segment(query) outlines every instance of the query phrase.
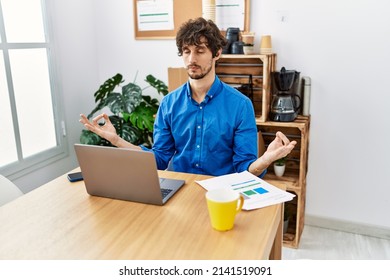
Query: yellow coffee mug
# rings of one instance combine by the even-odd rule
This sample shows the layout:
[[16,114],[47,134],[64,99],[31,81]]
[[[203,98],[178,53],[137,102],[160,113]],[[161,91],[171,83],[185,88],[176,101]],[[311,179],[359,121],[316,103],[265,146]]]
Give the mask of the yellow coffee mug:
[[212,227],[219,231],[225,231],[229,230],[233,228],[236,214],[241,211],[244,201],[243,196],[239,193],[230,189],[218,189],[209,191],[206,193],[206,197],[208,209]]

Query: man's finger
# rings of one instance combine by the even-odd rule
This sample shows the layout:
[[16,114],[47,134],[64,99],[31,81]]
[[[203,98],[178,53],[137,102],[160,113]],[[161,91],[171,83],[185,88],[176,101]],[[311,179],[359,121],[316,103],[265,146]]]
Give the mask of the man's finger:
[[276,134],[277,137],[286,145],[288,145],[290,143],[289,139],[281,132],[279,130]]
[[111,123],[109,118],[107,114],[105,114],[104,112],[103,117],[106,123]]

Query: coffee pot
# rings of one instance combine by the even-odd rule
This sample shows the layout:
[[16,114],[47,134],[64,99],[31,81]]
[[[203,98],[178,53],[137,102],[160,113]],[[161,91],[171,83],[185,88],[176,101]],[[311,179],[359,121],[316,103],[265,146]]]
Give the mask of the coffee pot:
[[298,90],[299,76],[300,73],[294,70],[287,70],[283,66],[279,72],[271,72],[272,82],[273,96],[271,104],[270,116],[270,120],[274,121],[287,122],[293,121],[297,116],[299,110],[301,106],[301,100],[298,94],[297,95]]

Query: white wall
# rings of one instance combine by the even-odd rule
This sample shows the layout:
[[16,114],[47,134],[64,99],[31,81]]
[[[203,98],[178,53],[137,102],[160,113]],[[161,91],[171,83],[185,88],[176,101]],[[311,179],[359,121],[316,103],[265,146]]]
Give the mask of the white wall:
[[[390,103],[389,89],[387,85],[389,71],[387,69],[390,58],[390,19],[388,15],[390,4],[384,0],[339,1],[335,0],[318,1],[302,0],[291,1],[285,0],[273,1],[252,1],[252,19],[251,26],[261,34],[272,34],[274,51],[278,54],[278,67],[284,66],[297,69],[304,76],[310,76],[312,80],[311,124],[307,194],[307,215],[316,216],[390,228],[390,220],[388,216],[390,209],[389,197],[390,191],[389,173],[390,140],[389,123],[390,117],[385,115]],[[287,15],[284,23],[280,19],[280,14]],[[253,18],[254,12],[259,15]]]
[[[388,64],[390,60],[390,19],[387,14],[390,7],[386,0],[320,0],[316,1],[304,0],[251,0],[251,29],[256,32],[258,46],[260,35],[272,34],[273,48],[277,55],[277,68],[284,66],[301,72],[301,76],[310,76],[312,80],[311,121],[306,213],[310,217],[344,221],[358,225],[369,225],[390,231],[389,207],[390,185],[388,178],[390,151],[389,117],[384,116],[390,104],[390,93],[388,87]],[[141,82],[148,73],[167,82],[167,66],[183,66],[178,56],[174,40],[134,40],[133,7],[131,0],[67,1],[55,0],[55,21],[58,27],[57,36],[60,45],[61,67],[61,82],[63,90],[70,145],[77,141],[82,128],[78,122],[78,114],[82,112],[89,113],[93,106],[93,93],[101,83],[118,72],[123,74],[126,80],[133,80],[138,70],[137,82]],[[64,173],[75,163],[73,156],[67,162],[50,174]],[[285,22],[280,21],[280,14],[285,15]]]

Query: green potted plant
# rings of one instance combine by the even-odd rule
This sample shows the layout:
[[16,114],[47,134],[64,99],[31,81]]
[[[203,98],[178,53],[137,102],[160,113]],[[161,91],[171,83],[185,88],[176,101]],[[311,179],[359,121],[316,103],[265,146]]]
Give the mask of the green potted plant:
[[273,165],[275,174],[276,176],[281,177],[283,176],[285,171],[285,167],[287,156],[285,156],[275,161]]
[[[153,144],[153,127],[155,115],[159,106],[159,102],[156,98],[152,98],[148,95],[144,95],[143,92],[146,88],[143,89],[134,82],[124,84],[123,76],[119,73],[104,82],[94,94],[96,106],[87,117],[91,119],[95,113],[107,107],[112,113],[109,117],[119,136],[135,145],[143,144],[149,148]],[[80,141],[82,144],[111,146],[111,143],[92,132],[85,129],[81,132]],[[165,83],[151,75],[147,75],[145,81],[151,86],[156,89],[159,94],[163,94],[164,96],[168,93],[168,89]],[[115,90],[121,89],[119,92]]]

